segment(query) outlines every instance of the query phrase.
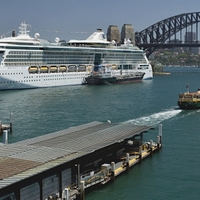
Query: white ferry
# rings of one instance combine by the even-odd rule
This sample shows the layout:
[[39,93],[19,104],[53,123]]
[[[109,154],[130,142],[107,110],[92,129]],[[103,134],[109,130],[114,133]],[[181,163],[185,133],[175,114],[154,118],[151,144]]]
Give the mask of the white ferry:
[[42,87],[50,87],[72,85],[79,85],[85,83],[85,78],[91,74],[94,64],[105,64],[114,66],[116,68],[130,71],[146,73],[142,79],[152,79],[153,77],[152,68],[144,52],[135,46],[132,45],[129,40],[123,45],[118,46],[113,42],[108,42],[104,36],[103,31],[99,29],[93,33],[90,37],[85,40],[70,40],[69,42],[61,41],[57,38],[55,39],[55,43],[51,43],[47,40],[41,39],[39,33],[35,33],[34,37],[29,36],[29,28],[30,26],[23,22],[19,28],[19,35],[16,37],[14,31],[11,37],[0,38],[0,90],[37,88]]

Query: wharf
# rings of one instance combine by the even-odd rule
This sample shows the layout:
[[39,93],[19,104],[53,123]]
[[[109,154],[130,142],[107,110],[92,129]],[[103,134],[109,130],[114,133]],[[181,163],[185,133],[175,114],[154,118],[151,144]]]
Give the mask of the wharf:
[[[83,180],[84,184],[84,189],[86,189],[93,186],[98,184],[103,185],[110,181],[115,179],[115,177],[119,176],[119,175],[128,170],[132,167],[138,163],[141,163],[143,159],[144,159],[150,155],[155,151],[159,150],[162,146],[163,145],[153,142],[151,148],[145,147],[144,146],[143,150],[141,146],[140,152],[134,152],[126,153],[126,155],[125,157],[121,157],[121,161],[120,161],[116,163],[111,163],[111,165],[106,164],[107,169],[105,170],[103,166],[101,170],[95,174],[94,173],[91,177],[90,175],[87,180]],[[114,164],[114,168],[112,170],[112,164]],[[110,166],[110,170],[109,168]],[[106,174],[105,172],[106,170]]]
[[[128,161],[127,162],[123,161],[116,164],[116,169],[114,171],[115,176],[118,176],[119,175],[130,168],[131,167],[140,162],[148,156],[152,154],[151,153],[157,150],[159,150],[160,147],[161,149],[161,144],[158,146],[155,142],[152,147],[152,149],[145,149],[141,151],[141,156],[139,153],[134,155],[130,156]],[[126,158],[125,156],[124,161]]]
[[11,144],[6,144],[0,143],[0,199],[8,198],[13,199],[47,199],[53,196],[59,198],[65,196],[69,197],[65,199],[74,199],[82,195],[85,189],[98,184],[104,184],[118,175],[144,158],[155,150],[161,148],[161,135],[157,143],[153,142],[148,143],[148,147],[142,143],[144,133],[153,128],[149,126],[142,126],[130,124],[118,123],[106,123],[94,121],[90,123],[73,127],[53,133],[26,140]]

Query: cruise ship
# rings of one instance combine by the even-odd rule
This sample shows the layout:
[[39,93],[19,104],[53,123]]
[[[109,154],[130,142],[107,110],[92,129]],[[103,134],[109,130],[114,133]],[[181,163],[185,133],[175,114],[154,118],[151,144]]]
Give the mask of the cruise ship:
[[19,33],[16,37],[14,30],[10,37],[5,37],[0,39],[0,90],[37,88],[44,87],[50,87],[85,84],[85,80],[91,73],[93,69],[93,66],[98,64],[111,65],[113,69],[125,72],[126,73],[140,72],[145,73],[143,79],[152,79],[153,77],[152,68],[143,50],[141,50],[137,47],[132,45],[130,41],[126,40],[123,45],[117,45],[114,41],[110,42],[106,40],[104,33],[101,29],[97,29],[94,33],[85,40],[71,40],[67,42],[58,40],[60,39],[55,37],[55,42],[50,42],[40,38],[40,34],[36,32],[33,38],[29,34],[29,30],[30,26],[24,22],[19,26]]

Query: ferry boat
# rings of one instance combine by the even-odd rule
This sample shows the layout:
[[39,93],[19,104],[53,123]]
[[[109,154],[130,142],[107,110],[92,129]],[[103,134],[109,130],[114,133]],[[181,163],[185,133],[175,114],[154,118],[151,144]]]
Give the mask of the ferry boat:
[[105,63],[104,64],[116,66],[118,69],[122,68],[125,70],[132,70],[136,72],[140,72],[145,73],[143,79],[152,79],[153,77],[152,68],[143,50],[141,50],[137,47],[132,45],[128,39],[123,45],[117,46],[114,41],[110,42],[106,40],[103,31],[99,29],[85,40],[70,40],[69,42],[61,41],[57,37],[53,43],[43,39],[40,39],[40,34],[36,32],[33,38],[29,34],[29,25],[24,22],[19,26],[19,33],[16,37],[14,30],[11,37],[0,38],[0,90],[37,88],[42,87],[50,87],[72,85],[79,85],[85,83],[85,78],[92,74],[91,73],[94,65]]
[[191,109],[200,109],[200,90],[199,88],[197,92],[189,92],[189,89],[187,92],[180,94],[179,93],[178,106],[182,109],[188,110]]
[[112,67],[113,66],[95,65],[91,75],[87,77],[86,78],[86,84],[91,85],[97,85],[114,84],[133,83],[137,82],[141,82],[145,73],[141,72],[136,72],[133,70],[125,70],[125,72],[121,69],[117,69],[116,66]]

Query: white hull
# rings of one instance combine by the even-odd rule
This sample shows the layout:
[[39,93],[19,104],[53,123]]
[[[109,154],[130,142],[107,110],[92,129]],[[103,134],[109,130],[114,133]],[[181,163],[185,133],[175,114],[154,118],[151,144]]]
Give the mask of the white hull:
[[[37,88],[50,87],[66,86],[71,85],[80,85],[85,83],[85,78],[90,75],[90,72],[69,72],[49,73],[42,73],[38,74],[34,73],[29,73],[28,71],[28,67],[19,67],[15,68],[11,67],[7,67],[1,68],[0,66],[0,90],[4,90],[25,89]],[[145,74],[143,78],[143,80],[147,80],[153,78],[151,69],[148,69],[144,70],[136,70],[139,72],[144,72]],[[135,70],[124,70],[123,74],[124,73],[130,73],[131,71],[135,72]]]
[[28,67],[22,67],[18,69],[1,69],[0,67],[0,74],[3,74],[2,76],[0,75],[0,90],[21,89],[41,88],[44,87],[54,87],[72,85],[79,85],[84,84],[85,80],[85,76],[86,77],[91,73],[87,72],[71,72],[65,73],[67,72],[61,73],[48,73],[34,74],[30,74],[28,71]]

